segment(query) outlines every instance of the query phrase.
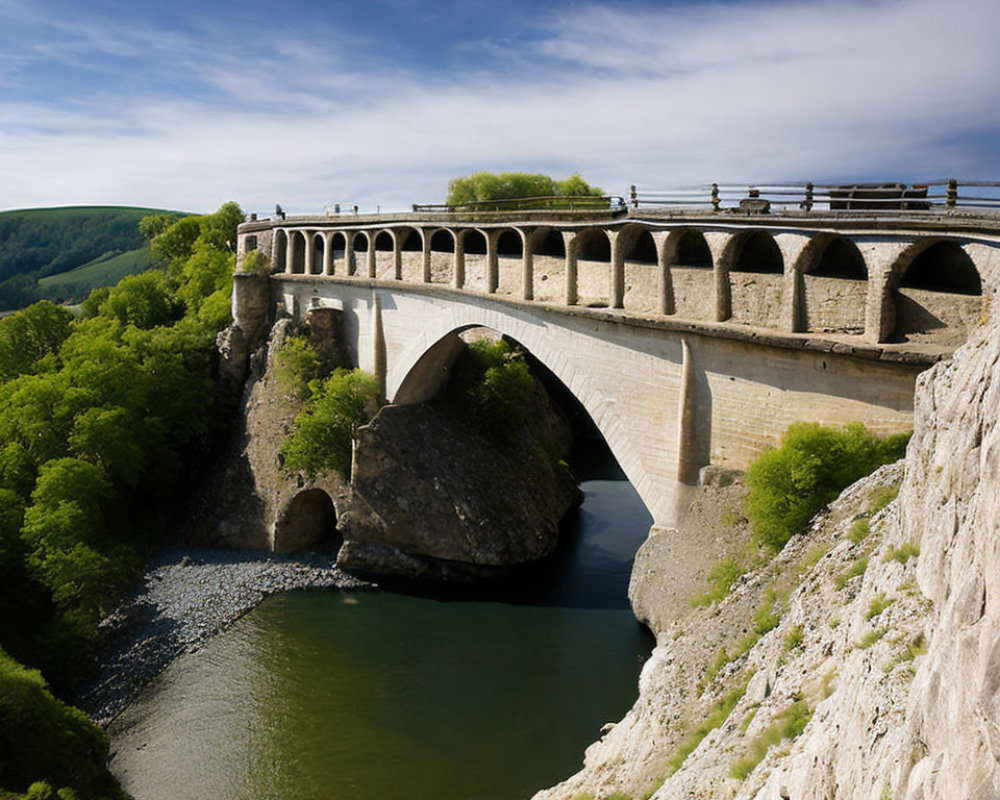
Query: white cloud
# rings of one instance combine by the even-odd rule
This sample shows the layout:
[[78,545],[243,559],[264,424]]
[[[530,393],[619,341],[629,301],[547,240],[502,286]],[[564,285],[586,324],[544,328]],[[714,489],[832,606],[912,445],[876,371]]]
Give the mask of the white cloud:
[[717,180],[925,177],[959,171],[971,174],[1000,167],[1000,154],[957,144],[965,133],[1000,128],[1000,50],[993,43],[1000,31],[1000,10],[992,0],[815,3],[775,2],[611,11],[597,4],[548,19],[529,45],[490,49],[505,59],[503,73],[426,74],[360,54],[378,51],[369,41],[349,47],[349,32],[331,30],[283,31],[270,37],[281,49],[246,48],[237,33],[204,27],[195,35],[157,39],[146,29],[95,23],[74,27],[73,59],[107,53],[145,60],[157,70],[176,69],[190,97],[152,88],[136,94],[115,84],[71,104],[0,100],[0,169],[6,177],[0,204],[6,207],[92,202],[125,203],[208,211],[231,198],[254,210],[268,210],[277,199],[289,210],[314,210],[333,200],[395,208],[442,198],[449,177],[482,168],[581,173],[611,192],[622,193],[631,182],[650,188]]

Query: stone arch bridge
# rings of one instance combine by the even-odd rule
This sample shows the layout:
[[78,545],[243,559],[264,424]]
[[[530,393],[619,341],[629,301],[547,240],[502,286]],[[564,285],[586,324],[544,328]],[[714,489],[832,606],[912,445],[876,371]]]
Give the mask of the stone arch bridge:
[[959,345],[987,311],[1000,263],[1000,219],[987,216],[814,213],[762,215],[623,211],[613,212],[529,212],[312,217],[247,221],[238,229],[239,264],[255,249],[263,254],[269,281],[237,273],[233,315],[239,327],[251,330],[270,312],[302,317],[315,307],[340,310],[342,340],[353,363],[375,375],[390,403],[420,402],[439,390],[460,347],[460,332],[485,326],[514,339],[550,369],[582,403],[660,527],[673,524],[678,495],[707,466],[742,468],[797,419],[836,424],[859,420],[881,433],[905,430],[912,426],[913,388],[918,373]]

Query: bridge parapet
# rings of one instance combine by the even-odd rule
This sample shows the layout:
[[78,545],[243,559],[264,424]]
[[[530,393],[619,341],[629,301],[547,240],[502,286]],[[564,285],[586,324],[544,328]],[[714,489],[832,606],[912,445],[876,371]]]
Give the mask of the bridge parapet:
[[815,210],[782,214],[744,214],[685,209],[650,212],[634,208],[629,212],[496,212],[485,218],[475,215],[421,213],[305,216],[250,221],[239,226],[239,257],[258,249],[270,260],[272,272],[320,279],[332,276],[449,285],[457,289],[567,307],[582,306],[701,322],[716,322],[782,332],[947,352],[965,340],[969,327],[978,322],[995,290],[1000,259],[1000,216],[934,215],[927,217]]

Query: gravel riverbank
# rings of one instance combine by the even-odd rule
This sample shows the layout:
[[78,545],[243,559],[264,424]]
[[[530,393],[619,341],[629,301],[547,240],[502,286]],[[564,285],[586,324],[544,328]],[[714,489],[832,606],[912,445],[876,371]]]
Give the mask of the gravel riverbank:
[[347,590],[376,588],[374,584],[352,577],[335,567],[336,551],[277,554],[266,552],[173,547],[162,550],[148,562],[140,588],[101,624],[103,644],[99,653],[99,671],[96,679],[84,686],[75,702],[99,724],[105,725],[131,701],[141,689],[183,651],[197,649],[202,641],[217,633],[260,603],[267,595],[304,588]]

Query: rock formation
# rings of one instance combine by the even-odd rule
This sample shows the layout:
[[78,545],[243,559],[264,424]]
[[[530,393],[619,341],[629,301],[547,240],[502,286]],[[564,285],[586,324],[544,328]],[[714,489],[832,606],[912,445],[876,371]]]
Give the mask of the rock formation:
[[[994,422],[1000,405],[1000,325],[994,321],[979,328],[953,358],[920,376],[913,437],[904,463],[885,467],[851,487],[768,564],[739,578],[722,602],[666,620],[646,577],[670,567],[655,564],[656,536],[647,543],[636,562],[647,572],[634,575],[632,595],[639,617],[656,622],[658,644],[640,676],[640,697],[628,715],[587,751],[583,770],[559,786],[536,795],[536,800],[608,797],[617,791],[634,798],[708,798],[917,800],[1000,797],[1000,558],[1000,432]],[[898,498],[883,506],[899,484]]]
[[440,404],[384,407],[370,424],[359,430],[355,446],[350,498],[340,519],[344,542],[337,563],[348,570],[420,577],[459,579],[495,574],[502,568],[527,564],[553,553],[557,543],[559,522],[580,498],[574,477],[561,459],[568,456],[573,436],[565,420],[556,412],[540,384],[536,380],[530,424],[500,445]]

